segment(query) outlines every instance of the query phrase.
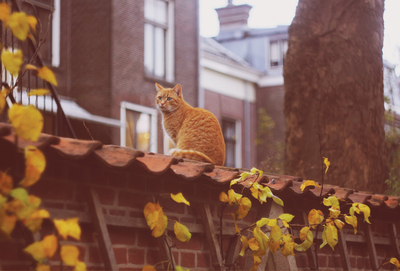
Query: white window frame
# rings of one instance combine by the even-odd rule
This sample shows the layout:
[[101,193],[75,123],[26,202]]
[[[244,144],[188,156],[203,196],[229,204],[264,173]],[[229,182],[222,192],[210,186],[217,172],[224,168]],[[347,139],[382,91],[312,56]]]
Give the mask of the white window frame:
[[126,148],[126,110],[130,110],[138,112],[143,113],[149,114],[151,116],[150,135],[150,152],[156,153],[158,149],[158,137],[157,124],[158,120],[157,115],[158,113],[156,109],[144,106],[123,101],[120,106],[120,119],[121,123],[120,134],[120,145]]
[[61,28],[60,24],[61,20],[60,12],[61,6],[60,0],[54,0],[54,10],[52,18],[52,57],[51,62],[53,67],[59,67],[60,65],[60,36]]
[[[284,52],[284,41],[288,42],[288,39],[286,38],[282,39],[279,39],[269,40],[268,47],[268,61],[270,69],[279,68],[280,68],[283,66],[285,57],[284,56],[288,52]],[[278,65],[274,66],[271,65],[271,57],[272,59],[271,50],[271,43],[274,43],[275,41],[278,45],[279,55],[279,60]]]
[[[235,145],[235,168],[241,168],[242,166],[242,123],[240,119],[237,119],[229,117],[224,117],[221,119],[233,122],[235,122],[235,130],[236,134]],[[222,126],[222,121],[221,124]]]
[[[175,60],[174,53],[174,1],[170,0],[161,0],[167,2],[167,23],[166,28],[165,49],[165,78],[162,78],[169,82],[174,82],[174,58]],[[145,18],[145,24],[148,23],[155,25],[160,25],[160,24]],[[154,74],[150,74],[150,76],[155,76]],[[143,49],[146,50],[146,48]],[[145,52],[144,55],[145,58]]]

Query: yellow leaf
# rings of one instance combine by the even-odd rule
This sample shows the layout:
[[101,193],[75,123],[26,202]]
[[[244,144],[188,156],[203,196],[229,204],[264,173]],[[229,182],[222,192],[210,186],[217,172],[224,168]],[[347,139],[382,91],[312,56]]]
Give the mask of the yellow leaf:
[[69,266],[73,266],[77,265],[78,261],[79,251],[77,247],[75,246],[69,245],[65,245],[61,247],[61,251],[60,253],[62,260],[65,264]]
[[294,215],[285,213],[286,214],[281,214],[279,217],[282,221],[291,222],[294,217]]
[[228,196],[225,192],[221,192],[219,195],[219,200],[222,202],[228,202],[229,200]]
[[251,170],[251,174],[253,175],[257,175],[258,174],[260,178],[263,174],[263,171],[262,171],[258,169],[253,167]]
[[25,69],[30,70],[36,70],[39,69],[35,66],[31,64],[26,64]]
[[304,191],[305,188],[309,186],[315,186],[320,188],[321,186],[314,181],[312,180],[308,180],[303,183],[302,184],[300,188],[301,188],[301,191]]
[[176,221],[174,225],[174,232],[178,240],[182,242],[189,242],[189,241],[191,238],[191,234],[186,226],[183,225]]
[[30,27],[30,28],[36,32],[36,29],[37,21],[36,17],[32,16],[27,16],[28,23]]
[[273,227],[277,225],[277,219],[270,219],[267,224],[268,226]]
[[300,232],[299,236],[303,243],[295,245],[295,249],[298,251],[305,251],[309,248],[311,247],[313,240],[313,234],[309,227],[303,227]]
[[161,208],[161,206],[160,205],[156,203],[148,202],[144,208],[144,213],[145,219],[147,219],[148,215],[153,212],[157,210],[160,210]]
[[281,251],[283,255],[287,257],[287,256],[294,255],[293,249],[294,251],[295,243],[293,237],[289,234],[287,234],[282,237],[283,238],[283,242],[284,244]]
[[337,200],[336,196],[331,196],[326,199],[327,198],[324,198],[323,203],[326,206],[334,206],[338,209],[340,209],[340,205],[338,199]]
[[323,242],[320,247],[321,248],[327,244],[334,250],[335,245],[338,243],[338,239],[337,228],[334,226],[329,224],[325,226],[324,225],[324,230],[322,234],[322,238]]
[[340,230],[344,227],[345,223],[338,219],[335,219],[334,222],[337,228]]
[[364,214],[364,221],[365,221],[370,224],[371,224],[369,220],[370,214],[370,209],[367,205],[363,204],[360,203],[358,206],[359,210]]
[[161,207],[159,207],[159,208],[148,215],[146,219],[148,225],[152,231],[152,235],[155,237],[160,237],[164,232],[167,226],[168,222],[167,216],[165,216],[163,212]]
[[260,247],[256,239],[254,238],[252,238],[249,240],[248,241],[249,248],[253,251],[255,251],[259,250]]
[[274,195],[273,194],[272,198],[274,201],[276,203],[282,206],[284,206],[284,204],[282,200]]
[[42,245],[46,256],[49,258],[53,257],[53,256],[57,250],[58,244],[58,240],[56,236],[54,235],[49,235],[45,237],[44,237],[42,241]]
[[254,264],[251,270],[249,271],[255,271],[257,270],[259,265],[260,265],[261,261],[260,257],[256,256],[253,256],[254,262]]
[[260,228],[265,225],[268,224],[268,223],[270,219],[266,218],[262,218],[256,222],[257,227],[261,227]]
[[243,195],[236,193],[235,193],[233,189],[230,189],[228,192],[228,197],[229,201],[228,201],[230,205],[236,205],[239,203],[237,202],[242,196]]
[[58,86],[56,78],[54,74],[47,66],[42,66],[44,67],[38,68],[37,73],[38,71],[38,77],[54,85],[54,86]]
[[8,21],[8,25],[12,31],[13,35],[17,38],[23,41],[27,38],[29,31],[29,26],[28,19],[27,15],[23,12],[15,12],[9,17]]
[[340,210],[337,209],[337,207],[333,206],[329,209],[330,213],[330,216],[328,217],[332,218],[336,218],[341,214]]
[[28,146],[26,147],[25,148],[25,160],[26,162],[25,177],[20,183],[20,185],[24,187],[28,187],[36,183],[40,178],[45,168],[46,164],[45,156],[43,154],[40,150],[33,146]]
[[147,265],[143,267],[142,271],[156,271],[156,268],[155,270],[154,266]]
[[398,259],[393,257],[393,258],[390,259],[390,263],[394,265],[399,269],[400,267],[400,263]]
[[175,195],[171,193],[171,198],[175,201],[179,203],[183,203],[189,206],[190,206],[190,203],[186,200],[182,194],[183,193],[179,193]]
[[51,92],[47,89],[42,88],[40,89],[35,89],[29,92],[28,95],[29,96],[35,95],[40,96],[49,94]]
[[60,235],[65,239],[69,236],[74,238],[75,239],[80,240],[81,230],[81,229],[78,223],[78,218],[69,218],[71,219],[64,220],[58,219],[54,219],[53,221]]
[[322,212],[322,211],[314,209],[313,209],[309,212],[308,216],[308,220],[311,227],[315,229],[318,224],[322,223],[323,219],[324,221],[324,216]]
[[39,264],[36,268],[35,270],[38,271],[51,271],[50,266],[42,264]]
[[8,95],[9,89],[5,89],[7,88],[3,89],[0,93],[0,113],[2,112],[5,107],[6,103],[6,96]]
[[241,219],[245,217],[248,213],[251,208],[252,204],[250,200],[246,197],[243,197],[238,200],[239,207],[236,211],[235,215],[236,219],[240,220]]
[[240,174],[240,178],[237,180],[245,180],[248,175],[249,177],[250,173],[246,172],[244,172]]
[[3,21],[4,24],[7,25],[8,20],[10,13],[10,8],[8,4],[6,3],[1,3],[0,6],[0,20]]
[[41,210],[39,210],[33,211],[27,219],[23,221],[25,226],[34,233],[41,229],[41,225],[43,220],[43,218],[49,218],[50,216],[49,212],[47,210],[43,209]]
[[256,240],[261,248],[264,250],[266,250],[268,247],[269,242],[269,238],[264,232],[263,233],[259,227],[255,227],[253,231],[253,235]]
[[78,262],[73,270],[74,271],[84,271],[88,270],[85,268],[87,268],[85,263],[80,261],[78,261]]
[[328,160],[329,159],[324,157],[324,163],[326,167],[325,174],[326,174],[328,170],[330,165],[330,161]]
[[0,171],[0,192],[1,194],[6,195],[10,193],[10,192],[13,188],[13,182],[11,177],[5,173]]
[[39,242],[35,242],[24,249],[25,252],[30,254],[35,260],[39,262],[43,262],[46,258],[46,256],[47,256],[41,241],[37,241]]
[[273,253],[274,253],[280,249],[280,241],[276,241],[272,239],[271,238],[269,244],[269,248],[272,254]]
[[15,53],[5,50],[3,50],[1,56],[1,60],[5,68],[8,72],[14,76],[17,76],[20,70],[20,68],[23,62],[23,54],[21,50],[16,50],[16,52]]
[[249,246],[248,239],[244,236],[240,236],[240,239],[242,243],[242,248],[239,254],[240,256],[244,256],[245,252]]
[[17,104],[13,104],[11,108],[8,113],[8,116],[15,130],[16,135],[21,137],[26,140],[37,141],[43,126],[43,119],[42,115],[39,110],[38,110],[32,105],[25,106]]
[[353,216],[349,216],[345,215],[345,219],[346,223],[347,223],[353,226],[354,230],[354,234],[358,233],[357,232],[357,217]]
[[235,230],[239,235],[241,232],[237,224],[237,220],[236,219],[235,214],[232,213],[233,218],[234,220]]
[[239,183],[237,182],[241,180],[241,178],[236,178],[238,179],[233,179],[230,183],[230,187],[233,185]]
[[14,229],[17,218],[15,215],[8,215],[4,212],[3,211],[0,215],[0,227],[1,231],[5,233],[9,237]]
[[282,237],[282,233],[281,228],[277,225],[271,227],[271,232],[270,237],[275,241],[279,241]]

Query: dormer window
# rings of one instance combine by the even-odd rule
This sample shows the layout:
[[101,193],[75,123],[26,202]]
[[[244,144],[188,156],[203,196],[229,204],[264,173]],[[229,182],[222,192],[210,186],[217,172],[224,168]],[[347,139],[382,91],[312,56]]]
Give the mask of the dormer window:
[[270,42],[270,67],[275,67],[282,66],[286,57],[286,53],[288,48],[288,41],[286,40],[275,40]]

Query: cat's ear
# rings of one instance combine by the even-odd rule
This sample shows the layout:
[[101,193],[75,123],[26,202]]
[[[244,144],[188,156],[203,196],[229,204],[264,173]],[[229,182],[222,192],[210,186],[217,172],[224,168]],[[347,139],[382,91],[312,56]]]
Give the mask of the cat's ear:
[[155,83],[156,91],[160,91],[164,88],[162,86],[157,83]]
[[183,96],[182,95],[182,89],[180,84],[176,84],[178,85],[174,86],[173,90],[178,96],[179,97]]

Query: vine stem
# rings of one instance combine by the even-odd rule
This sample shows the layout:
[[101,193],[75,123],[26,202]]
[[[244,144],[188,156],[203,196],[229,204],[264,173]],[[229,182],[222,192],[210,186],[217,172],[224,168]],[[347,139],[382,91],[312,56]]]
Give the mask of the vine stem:
[[320,133],[318,133],[319,143],[319,152],[321,160],[321,173],[322,177],[321,180],[321,184],[320,197],[321,199],[324,185],[324,176],[325,178],[324,169],[324,164],[323,159],[324,161],[322,154],[322,148],[321,137]]

